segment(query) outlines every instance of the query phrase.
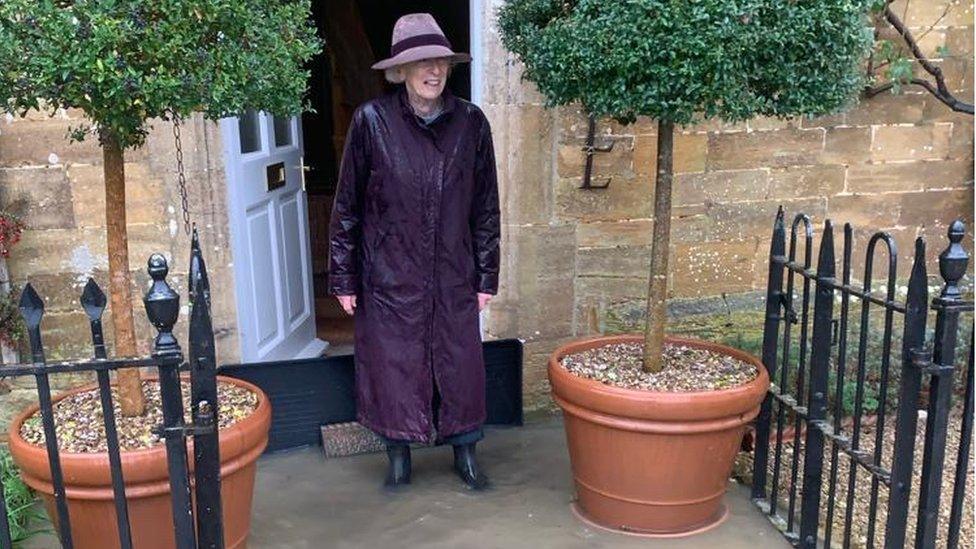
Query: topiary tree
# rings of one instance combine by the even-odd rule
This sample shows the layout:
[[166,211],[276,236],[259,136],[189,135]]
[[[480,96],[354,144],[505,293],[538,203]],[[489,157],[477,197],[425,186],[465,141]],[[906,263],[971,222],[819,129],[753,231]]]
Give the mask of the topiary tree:
[[648,290],[643,369],[660,372],[665,323],[670,223],[674,125],[688,125],[714,116],[733,123],[759,115],[781,117],[822,115],[838,110],[854,100],[863,86],[863,63],[873,39],[868,17],[871,0],[626,0],[610,2],[599,0],[510,0],[498,11],[503,44],[525,64],[524,77],[537,85],[551,107],[579,101],[588,112],[627,123],[646,115],[658,121],[656,178],[653,237]]
[[[250,108],[288,116],[302,111],[308,73],[302,66],[322,48],[309,17],[310,0],[114,0],[1,0],[0,15],[0,110],[23,116],[31,109],[54,111],[59,108],[81,108],[91,123],[70,129],[70,138],[80,141],[95,133],[103,150],[111,305],[115,352],[122,357],[136,355],[126,231],[124,150],[143,145],[152,119],[174,120],[201,111],[208,120],[237,115]],[[139,416],[145,410],[138,370],[126,369],[118,374],[122,413]]]

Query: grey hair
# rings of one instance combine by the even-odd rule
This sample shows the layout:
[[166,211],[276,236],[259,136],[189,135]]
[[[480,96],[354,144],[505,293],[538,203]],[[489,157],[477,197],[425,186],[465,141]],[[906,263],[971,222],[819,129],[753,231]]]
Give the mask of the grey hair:
[[387,81],[394,84],[399,84],[405,82],[405,75],[402,70],[404,65],[397,65],[392,67],[391,67],[384,70],[384,76]]

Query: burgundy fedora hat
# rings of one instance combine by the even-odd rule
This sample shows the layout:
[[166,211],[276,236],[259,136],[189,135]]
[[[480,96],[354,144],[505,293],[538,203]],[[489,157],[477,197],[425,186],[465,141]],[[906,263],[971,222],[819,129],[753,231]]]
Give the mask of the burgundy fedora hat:
[[394,27],[392,35],[391,56],[372,65],[373,69],[384,69],[418,60],[434,58],[450,57],[453,62],[467,62],[471,60],[468,54],[454,52],[448,40],[432,15],[425,13],[406,14],[399,18]]

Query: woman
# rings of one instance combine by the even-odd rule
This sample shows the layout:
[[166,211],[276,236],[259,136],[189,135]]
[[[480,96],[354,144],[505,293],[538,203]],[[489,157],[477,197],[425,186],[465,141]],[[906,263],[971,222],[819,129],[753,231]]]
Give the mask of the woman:
[[499,261],[499,214],[497,184],[490,126],[477,106],[455,97],[444,87],[453,63],[470,61],[470,56],[455,52],[430,14],[409,14],[398,20],[393,31],[391,57],[372,65],[394,83],[402,83],[395,92],[361,105],[354,113],[345,146],[330,226],[330,293],[336,295],[346,312],[355,317],[355,353],[357,392],[357,419],[385,439],[390,464],[385,485],[393,487],[410,483],[410,442],[453,444],[455,470],[470,489],[486,488],[488,478],[478,469],[474,446],[483,436],[481,427],[485,419],[485,376],[478,313],[497,292]]

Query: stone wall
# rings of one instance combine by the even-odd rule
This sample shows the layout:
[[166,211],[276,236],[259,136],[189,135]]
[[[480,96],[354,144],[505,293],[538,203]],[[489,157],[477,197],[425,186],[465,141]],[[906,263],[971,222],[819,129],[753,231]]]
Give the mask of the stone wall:
[[[844,114],[816,119],[759,119],[732,125],[714,121],[680,129],[675,139],[670,297],[728,305],[720,296],[746,294],[754,298],[737,300],[754,306],[764,287],[770,232],[777,207],[782,205],[790,216],[803,212],[811,215],[819,231],[825,218],[854,224],[856,258],[873,230],[885,229],[895,237],[905,277],[916,234],[928,237],[930,261],[942,250],[947,222],[957,217],[973,220],[973,117],[955,114],[931,96],[911,89],[903,95],[881,94]],[[525,390],[528,409],[549,404],[545,367],[546,356],[563,341],[612,329],[616,318],[640,312],[646,291],[651,237],[657,126],[647,118],[625,127],[605,119],[597,122],[597,145],[613,145],[612,151],[595,155],[594,185],[611,178],[608,190],[581,190],[587,119],[576,107],[545,110],[543,98],[521,76],[518,63],[501,47],[494,22],[487,12],[485,109],[493,124],[502,185],[503,221],[502,289],[489,310],[488,332],[491,337],[522,337],[525,341]],[[943,0],[912,1],[904,18],[913,30],[940,21],[921,44],[932,57],[942,45],[950,52],[941,62],[949,87],[969,102],[973,96],[973,2],[955,3],[945,17]],[[857,258],[854,271],[859,273],[864,260]],[[904,13],[904,3],[896,3],[897,13]]]
[[[6,207],[20,208],[28,227],[8,262],[13,284],[19,287],[30,281],[45,301],[46,313],[41,326],[48,358],[54,360],[91,356],[89,324],[78,302],[81,291],[89,276],[108,291],[102,154],[95,136],[76,144],[66,138],[67,129],[83,122],[80,111],[61,110],[53,117],[32,111],[26,118],[8,116],[0,119],[0,202]],[[170,265],[169,282],[184,298],[177,334],[184,342],[188,319],[185,287],[190,243],[183,229],[172,124],[156,121],[144,148],[126,152],[126,197],[129,247],[137,336],[140,354],[148,352],[155,332],[143,312],[142,296],[150,280],[146,270],[146,260],[154,251],[164,253]],[[218,126],[195,117],[186,123],[182,132],[191,217],[198,227],[214,291],[213,310],[219,357],[225,361],[237,359],[236,321],[221,146]],[[108,344],[112,344],[111,311],[103,319]]]
[[[756,120],[732,126],[714,122],[681,129],[676,138],[671,296],[693,304],[756,303],[764,284],[767,242],[775,209],[782,204],[790,214],[805,211],[820,224],[827,215],[837,222],[852,221],[861,247],[869,230],[886,228],[897,238],[903,265],[916,233],[930,237],[930,255],[937,254],[946,222],[957,216],[972,220],[973,118],[954,114],[927,94],[909,93],[898,96],[883,94],[842,115],[813,120]],[[614,150],[595,157],[595,180],[612,177],[608,190],[579,190],[586,125],[584,115],[573,108],[548,109],[532,85],[522,81],[520,67],[500,44],[494,14],[502,0],[483,2],[482,105],[493,125],[503,214],[501,284],[485,318],[489,337],[518,337],[525,340],[525,399],[528,409],[548,404],[545,358],[561,342],[613,328],[615,317],[634,317],[644,293],[651,231],[656,127],[647,119],[626,127],[600,120],[598,141],[614,143]],[[44,341],[52,360],[90,355],[88,324],[76,301],[88,275],[105,285],[107,266],[100,150],[94,140],[70,145],[65,137],[68,127],[79,123],[79,113],[68,111],[51,118],[33,112],[27,119],[0,118],[0,203],[24,199],[29,228],[9,263],[15,284],[33,283],[47,300]],[[127,154],[129,233],[136,307],[148,279],[143,266],[150,252],[161,251],[172,261],[171,282],[184,294],[188,241],[182,230],[171,125],[157,121],[145,148]],[[216,126],[195,117],[184,130],[192,218],[200,227],[211,277],[219,361],[236,361],[238,354],[222,148]],[[973,85],[972,1],[956,4],[921,44],[932,55],[944,44],[950,51],[941,64],[952,88],[971,101]],[[905,19],[915,29],[940,19],[945,0],[917,0],[909,4]],[[147,351],[153,332],[140,310],[137,329],[141,350]],[[185,335],[186,316],[177,335]]]

